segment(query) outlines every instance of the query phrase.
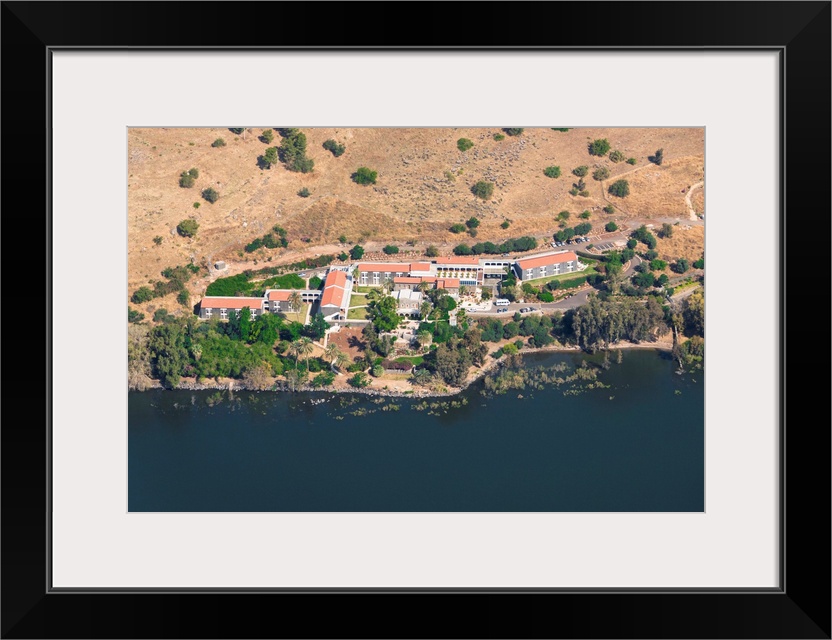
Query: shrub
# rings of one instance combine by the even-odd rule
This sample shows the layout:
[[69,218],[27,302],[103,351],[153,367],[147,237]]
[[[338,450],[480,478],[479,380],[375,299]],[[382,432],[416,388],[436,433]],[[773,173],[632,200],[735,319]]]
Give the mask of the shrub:
[[704,269],[704,257],[693,262],[693,267],[697,269]]
[[460,223],[456,223],[449,228],[450,232],[457,234],[458,233],[464,232],[466,229],[465,225],[464,225]]
[[507,220],[505,220],[501,223],[500,227],[503,229],[508,229],[510,225],[510,222]]
[[544,175],[550,178],[557,178],[561,176],[561,170],[559,166],[549,166],[544,169]]
[[478,232],[476,228],[472,228],[468,230],[468,232],[469,236],[474,237],[478,236]]
[[328,139],[322,144],[323,148],[331,152],[334,157],[340,157],[345,151],[345,145],[337,143],[334,139]]
[[362,258],[364,254],[364,248],[359,245],[355,245],[350,251],[350,257],[354,260],[358,260]]
[[589,167],[583,164],[579,167],[575,167],[572,171],[573,174],[580,178],[582,178],[589,173]]
[[219,196],[218,192],[211,187],[209,187],[202,191],[202,197],[210,203],[214,203],[218,200]]
[[628,181],[623,179],[620,179],[611,184],[608,189],[609,193],[614,196],[623,198],[629,195],[630,193]]
[[615,209],[613,206],[614,205],[608,205],[603,208],[603,209],[605,213],[610,214],[614,213]]
[[649,272],[644,272],[638,273],[634,275],[632,280],[634,284],[638,287],[648,287],[653,286],[655,281],[655,277],[653,273]]
[[581,276],[576,278],[565,280],[560,280],[560,287],[564,289],[568,289],[577,287],[585,283],[587,279],[587,276]]
[[552,293],[548,291],[542,291],[538,294],[538,298],[543,302],[552,302],[554,301],[554,297]]
[[604,156],[608,153],[610,149],[610,145],[607,139],[596,139],[588,145],[588,150],[591,155],[600,157]]
[[593,172],[593,178],[597,181],[601,181],[609,178],[610,174],[609,170],[605,167],[600,167]]
[[656,258],[651,260],[649,266],[651,270],[661,271],[667,267],[667,262],[663,260]]
[[470,139],[464,138],[460,138],[457,142],[457,146],[460,151],[465,152],[474,146],[474,143]]
[[362,185],[375,184],[378,176],[377,172],[365,167],[360,167],[351,175],[351,179],[356,183]]
[[377,378],[382,376],[384,373],[384,369],[382,365],[381,364],[377,364],[372,367],[371,372],[372,376]]
[[657,165],[661,165],[663,161],[663,148],[659,148],[653,156],[649,156],[648,159],[649,161],[654,163]]
[[573,196],[578,196],[580,192],[579,191],[576,187],[574,187],[568,192]]
[[638,242],[635,238],[630,238],[627,242],[627,248],[631,249],[635,249],[638,243]]
[[477,197],[484,200],[488,200],[493,194],[494,188],[494,183],[483,181],[478,181],[471,189],[472,193]]
[[690,267],[688,260],[684,258],[679,258],[675,263],[670,266],[671,270],[676,273],[682,274],[688,271]]
[[134,293],[131,297],[131,301],[135,304],[140,304],[147,301],[153,299],[154,295],[153,290],[146,286],[142,286],[137,290]]
[[217,138],[212,144],[211,146],[215,148],[223,147],[227,145],[226,144],[223,138]]
[[568,219],[571,215],[569,211],[565,210],[561,210],[558,215],[556,219],[560,221],[564,221]]
[[664,223],[658,233],[661,238],[668,238],[672,237],[673,233],[673,226],[668,223]]
[[399,250],[398,246],[392,245],[387,245],[383,248],[383,252],[388,255],[391,255],[399,253]]
[[496,141],[501,141],[505,139],[505,135],[504,135],[500,133],[496,133],[493,135],[493,139]]
[[587,220],[591,217],[591,214],[589,210],[585,210],[578,216],[582,219]]
[[357,371],[355,375],[348,379],[348,383],[352,386],[356,388],[362,388],[366,387],[370,385],[370,381],[366,374],[362,371]]
[[164,308],[160,308],[156,310],[153,316],[153,322],[164,322],[168,316],[168,311]]
[[470,246],[466,244],[458,244],[453,250],[454,255],[471,255],[473,252]]
[[614,231],[618,230],[618,226],[615,222],[611,221],[605,225],[605,230],[608,232],[614,232]]
[[319,276],[314,276],[309,279],[309,288],[313,290],[318,290],[323,283],[323,281]]
[[181,236],[186,237],[193,237],[196,233],[199,227],[199,225],[197,221],[193,219],[186,219],[181,221],[177,226],[177,231]]
[[193,206],[194,209],[199,209],[201,205],[202,204],[198,202],[194,202],[192,206]]
[[584,190],[579,192],[579,195],[583,197],[589,197],[590,195],[589,191],[588,190]]
[[247,253],[251,253],[264,246],[262,238],[257,238],[245,245],[244,249]]
[[297,195],[303,198],[308,198],[311,194],[311,193],[308,188],[304,187],[298,191]]
[[271,129],[267,129],[262,131],[262,135],[260,136],[260,140],[265,143],[269,144],[273,141],[274,137],[274,133]]
[[311,386],[315,388],[319,388],[332,385],[334,381],[335,377],[334,373],[330,371],[325,371],[320,373],[311,380]]
[[243,127],[239,127],[237,128],[229,128],[229,132],[230,131],[236,135],[240,135],[243,133],[244,129]]
[[186,188],[190,188],[194,186],[195,181],[199,174],[197,168],[193,168],[187,171],[183,171],[180,175],[179,183],[180,187]]
[[631,157],[629,158],[628,158],[626,162],[631,165],[636,165],[637,163],[637,162],[636,158]]
[[469,229],[473,229],[479,226],[480,224],[480,220],[473,216],[472,217],[468,219],[465,223],[465,224]]
[[523,133],[524,129],[525,128],[504,128],[503,130],[507,135],[512,136],[519,136]]
[[560,132],[567,132],[571,129],[567,128],[551,128],[552,130]]
[[163,240],[163,237],[161,236],[155,236],[153,239],[154,244],[158,246],[162,244]]
[[186,289],[182,289],[177,296],[177,302],[182,305],[187,307],[190,299],[188,291]]
[[609,158],[612,162],[617,163],[622,162],[625,158],[624,153],[618,150],[614,150],[609,154]]
[[344,261],[346,261],[349,257],[349,255],[347,253],[343,252],[338,255],[338,259],[343,262]]
[[577,225],[574,228],[575,233],[582,236],[588,234],[592,229],[592,224],[585,222]]
[[141,322],[145,318],[145,314],[137,311],[128,307],[128,323],[136,323]]

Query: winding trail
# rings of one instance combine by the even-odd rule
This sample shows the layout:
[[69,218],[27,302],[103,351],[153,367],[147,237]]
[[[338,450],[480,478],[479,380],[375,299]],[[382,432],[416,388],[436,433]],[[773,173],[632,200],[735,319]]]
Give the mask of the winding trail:
[[694,190],[703,186],[705,181],[700,181],[689,188],[685,196],[685,201],[688,211],[690,220],[699,220],[698,216],[694,210],[691,201],[691,196]]

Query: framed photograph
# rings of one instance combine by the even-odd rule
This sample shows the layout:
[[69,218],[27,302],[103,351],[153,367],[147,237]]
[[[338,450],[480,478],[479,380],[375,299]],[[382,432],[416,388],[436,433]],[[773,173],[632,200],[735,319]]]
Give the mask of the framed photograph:
[[[249,637],[273,628],[264,612],[297,594],[326,595],[346,612],[347,595],[440,594],[512,598],[509,617],[467,635],[587,637],[830,637],[828,406],[813,429],[785,411],[828,396],[795,349],[787,352],[787,311],[818,298],[813,286],[828,269],[828,252],[829,218],[829,141],[829,3],[545,3],[562,24],[585,24],[590,14],[604,15],[609,32],[551,35],[551,24],[529,17],[517,42],[493,33],[516,6],[488,5],[460,32],[453,18],[418,36],[402,31],[398,44],[362,28],[353,3],[325,7],[348,41],[289,28],[309,20],[308,5],[266,4],[101,4],[3,3],[5,112],[7,196],[27,184],[45,195],[46,370],[44,422],[7,419],[3,434],[3,637]],[[31,238],[31,228],[6,207],[7,238]],[[370,634],[364,622],[347,632],[334,619],[312,635]],[[435,624],[414,620],[405,635],[436,635]],[[308,635],[304,624],[291,624],[268,635]],[[413,620],[412,601],[398,598],[392,608]],[[623,343],[665,347],[663,351],[611,348]],[[217,613],[209,622],[198,618],[207,605]]]

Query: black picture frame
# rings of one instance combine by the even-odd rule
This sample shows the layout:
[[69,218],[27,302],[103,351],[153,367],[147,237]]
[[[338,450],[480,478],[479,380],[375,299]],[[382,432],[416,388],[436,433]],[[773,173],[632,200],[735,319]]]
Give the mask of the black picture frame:
[[[810,351],[825,337],[829,314],[828,288],[830,220],[830,2],[774,2],[408,3],[395,9],[386,4],[56,2],[2,2],[3,170],[3,218],[6,255],[16,255],[21,238],[37,238],[26,280],[49,287],[50,243],[50,111],[48,102],[51,52],[63,48],[101,50],[130,48],[274,48],[279,31],[280,48],[461,48],[469,50],[547,48],[609,49],[776,50],[780,55],[783,89],[781,97],[781,265],[781,333],[781,583],[779,589],[750,592],[723,590],[624,591],[468,590],[456,593],[427,589],[362,591],[294,590],[235,593],[221,589],[176,593],[133,590],[116,593],[59,592],[50,588],[47,538],[50,522],[49,426],[51,418],[48,339],[55,312],[43,319],[44,357],[33,357],[37,322],[26,319],[26,340],[20,339],[21,320],[12,312],[5,316],[4,421],[2,432],[2,638],[243,637],[452,636],[658,638],[830,638],[830,429],[826,359]],[[332,30],[310,28],[311,14],[324,11]],[[378,29],[368,16],[376,14],[396,28]],[[46,408],[17,418],[20,404]],[[16,200],[25,191],[29,209],[23,216]],[[803,278],[784,268],[797,257]],[[39,238],[45,238],[43,269],[39,269]],[[411,22],[393,18],[402,11],[420,18]],[[808,244],[806,228],[822,242]],[[5,270],[8,284],[19,262]],[[809,331],[822,338],[806,346]],[[818,275],[814,281],[805,277],[808,269]],[[811,423],[801,416],[814,409]],[[792,380],[787,405],[786,379]],[[419,594],[422,599],[392,595]]]

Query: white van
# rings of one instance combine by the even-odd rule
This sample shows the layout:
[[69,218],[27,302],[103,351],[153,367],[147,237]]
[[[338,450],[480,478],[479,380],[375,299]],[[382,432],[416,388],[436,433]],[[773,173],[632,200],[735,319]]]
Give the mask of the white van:
[[497,307],[504,306],[508,306],[510,303],[508,299],[496,299],[494,303]]

